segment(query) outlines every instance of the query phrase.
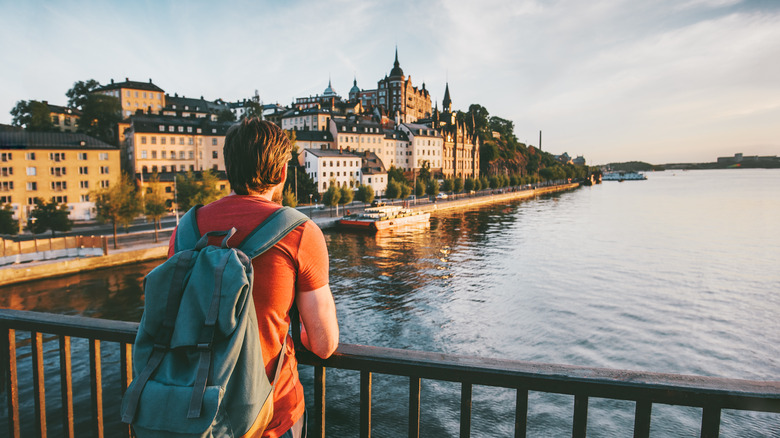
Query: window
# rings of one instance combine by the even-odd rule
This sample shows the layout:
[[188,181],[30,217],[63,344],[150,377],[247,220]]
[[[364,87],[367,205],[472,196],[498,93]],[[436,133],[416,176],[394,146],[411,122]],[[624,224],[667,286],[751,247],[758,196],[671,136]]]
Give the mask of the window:
[[145,136],[141,136],[140,138],[141,140],[141,144],[146,144],[146,138]]
[[182,171],[182,172],[186,170],[186,166],[182,164],[181,166],[180,164],[180,171]]
[[107,166],[101,166],[100,169],[100,174],[108,174],[109,172],[109,167]]
[[188,152],[189,159],[194,159],[194,151],[189,151],[189,154]]
[[65,159],[65,154],[61,152],[59,153],[50,153],[49,156],[50,160],[59,162],[60,161],[64,161]]
[[99,160],[108,160],[108,153],[99,153]]
[[164,132],[165,128],[165,126],[163,125],[159,125],[159,130],[160,132]]
[[216,138],[212,138],[212,145],[215,146],[218,144],[217,141],[217,139]]
[[28,192],[29,191],[37,191],[37,182],[28,182],[26,184]]
[[35,167],[27,167],[26,172],[27,175],[30,176],[36,176],[37,174],[37,168]]
[[152,159],[156,159],[157,157],[157,152],[156,150],[152,150],[151,153],[151,157]]
[[184,145],[184,137],[180,137],[179,139],[179,143],[180,145]]
[[214,159],[218,159],[218,151],[212,151],[212,158]]
[[[29,152],[27,153],[26,154],[25,159],[29,161],[37,159],[34,152]],[[4,159],[3,161],[5,161]]]
[[184,127],[182,126],[178,126],[178,132],[184,132]]
[[82,175],[87,175],[88,173],[88,167],[86,166],[80,166],[79,169],[79,174]]
[[87,153],[78,153],[77,156],[78,156],[78,160],[82,161],[87,160]]
[[12,197],[10,196],[0,196],[0,204],[8,203],[12,203]]
[[100,183],[101,188],[108,188],[110,184],[110,181],[108,180],[101,180]]
[[194,144],[194,140],[191,136],[189,139],[188,137],[188,143],[189,145],[193,145]]
[[142,150],[141,153],[141,157],[142,159],[146,159],[147,157],[147,152],[146,150]]
[[[168,127],[168,131],[170,132],[174,132],[174,125],[173,127],[172,125]],[[174,107],[175,109],[175,106]]]
[[164,150],[162,151],[161,152],[161,158],[163,159],[167,158],[166,157],[167,152]]
[[51,189],[55,191],[61,191],[67,189],[67,182],[65,181],[53,181],[49,184],[51,184]]
[[54,167],[50,168],[50,174],[54,176],[62,176],[66,174],[66,168],[64,167]]
[[193,131],[192,127],[190,126],[187,127],[187,132],[190,133],[194,132]]
[[83,202],[89,202],[89,194],[84,194],[80,195],[80,201]]
[[88,189],[89,187],[89,183],[90,182],[82,180],[84,181],[80,181],[80,188],[83,189]]
[[172,193],[172,187],[170,186],[166,186],[165,188],[165,192],[168,193]]
[[185,159],[185,151],[180,151],[179,156],[180,159]]
[[167,172],[167,166],[161,166],[161,172]]
[[157,143],[157,137],[153,136],[151,138],[151,144],[153,144],[153,145]]
[[13,175],[13,168],[11,167],[4,167],[0,168],[0,176],[4,176],[5,177]]
[[165,145],[166,143],[166,137],[161,137],[160,143],[161,145]]
[[52,202],[54,202],[58,204],[65,203],[67,203],[67,196],[54,196],[50,199],[52,199]]

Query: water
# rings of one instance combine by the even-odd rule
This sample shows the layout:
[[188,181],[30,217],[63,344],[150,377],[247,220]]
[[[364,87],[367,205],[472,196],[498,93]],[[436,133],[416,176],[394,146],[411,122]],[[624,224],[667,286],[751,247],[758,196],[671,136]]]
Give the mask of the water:
[[[426,230],[402,230],[380,235],[326,232],[331,259],[331,283],[336,299],[343,342],[531,361],[760,380],[777,380],[780,373],[780,232],[776,226],[780,213],[780,170],[735,170],[649,173],[647,181],[612,182],[521,202],[437,213]],[[140,280],[153,264],[148,264],[3,288],[0,306],[138,321],[142,306]],[[354,372],[327,370],[327,436],[357,436],[360,376]],[[373,436],[404,436],[407,425],[407,379],[374,375]],[[421,436],[457,436],[460,385],[423,380]],[[515,392],[493,388],[474,387],[472,429],[474,436],[512,436]],[[573,397],[530,393],[528,436],[570,435]],[[594,399],[589,405],[589,436],[631,436],[634,403]],[[651,436],[698,436],[701,410],[657,405],[653,407]],[[780,436],[780,415],[723,411],[721,436]],[[311,384],[311,371],[303,370],[305,383]]]

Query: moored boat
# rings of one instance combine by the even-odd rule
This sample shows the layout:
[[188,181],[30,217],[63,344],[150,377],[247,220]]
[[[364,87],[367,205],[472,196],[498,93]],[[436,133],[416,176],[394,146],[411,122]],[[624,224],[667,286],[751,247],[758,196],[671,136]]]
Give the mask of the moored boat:
[[610,172],[603,175],[602,180],[605,181],[613,181],[636,180],[647,180],[646,176],[638,172],[628,171],[617,171],[615,172]]
[[428,222],[430,218],[430,213],[414,212],[398,206],[367,207],[363,212],[345,216],[339,220],[339,226],[346,228],[373,231],[377,231],[401,226],[424,223]]

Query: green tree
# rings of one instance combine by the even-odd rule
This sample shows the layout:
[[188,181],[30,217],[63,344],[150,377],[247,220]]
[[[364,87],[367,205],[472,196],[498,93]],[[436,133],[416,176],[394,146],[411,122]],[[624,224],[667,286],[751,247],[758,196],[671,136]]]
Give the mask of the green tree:
[[408,197],[411,193],[412,192],[412,188],[410,185],[406,184],[400,184],[400,198],[404,199]]
[[19,230],[19,221],[13,218],[13,210],[11,204],[5,204],[1,210],[0,208],[0,234],[13,235],[18,234]]
[[68,218],[70,211],[66,204],[59,204],[54,201],[47,202],[39,197],[34,200],[35,205],[35,209],[31,212],[30,217],[32,225],[28,227],[35,235],[50,229],[53,237],[56,231],[65,232],[72,229],[73,222]]
[[118,141],[117,125],[121,120],[121,106],[118,98],[111,96],[100,94],[88,94],[82,106],[82,114],[78,120],[79,131],[110,144],[116,145]]
[[488,177],[483,175],[484,176],[480,177],[480,185],[481,189],[486,189],[490,188],[490,183]]
[[460,178],[455,178],[453,181],[453,191],[456,193],[460,193],[463,191],[464,187],[464,182],[463,178],[458,177]]
[[426,187],[427,183],[427,180],[420,177],[419,176],[416,180],[415,189],[415,195],[418,197],[422,196],[425,192]]
[[205,205],[218,199],[227,193],[219,188],[220,181],[215,172],[211,169],[202,172],[198,175],[191,171],[181,174],[176,174],[176,200],[178,207],[182,212],[186,212],[195,205]]
[[467,177],[464,183],[464,190],[469,193],[473,190],[477,190],[479,189],[475,189],[475,182],[474,178],[469,177],[468,179]]
[[400,183],[406,183],[408,182],[404,174],[403,170],[392,165],[388,171],[388,179],[396,181]]
[[448,178],[443,180],[441,190],[445,192],[452,192],[454,189],[454,179],[452,178]]
[[439,194],[439,184],[437,180],[435,179],[431,179],[427,182],[426,187],[426,194],[430,196],[434,197]]
[[127,175],[123,174],[118,181],[106,188],[100,189],[94,192],[95,206],[97,210],[97,218],[99,222],[104,223],[110,221],[113,226],[114,249],[118,248],[117,241],[117,229],[118,225],[128,226],[134,218],[143,212],[140,196],[138,194],[133,183]]
[[389,179],[385,193],[385,196],[389,199],[396,199],[401,198],[401,183],[400,183],[393,179]]
[[78,81],[73,84],[73,87],[66,92],[66,97],[68,97],[68,106],[72,108],[77,108],[82,109],[86,102],[89,94],[101,86],[99,82],[93,79],[90,79],[86,81]]
[[339,204],[344,205],[351,203],[353,201],[354,195],[353,189],[345,185],[340,187],[340,192]]
[[16,105],[10,112],[13,117],[12,121],[12,125],[19,126],[31,131],[53,131],[54,127],[48,105],[42,102],[31,100],[29,101],[18,101]]
[[288,188],[284,190],[282,198],[282,203],[284,206],[288,206],[293,208],[297,207],[298,203],[297,199],[293,191]]
[[372,186],[364,184],[360,184],[358,188],[356,196],[356,200],[369,204],[374,200],[375,194]]
[[144,212],[147,218],[153,222],[154,226],[154,241],[158,243],[158,231],[160,228],[160,223],[161,219],[167,212],[166,201],[163,188],[159,181],[159,176],[157,172],[154,172],[149,181],[149,186],[146,190],[144,198]]
[[328,187],[327,191],[323,194],[322,198],[323,204],[328,206],[332,208],[338,205],[341,196],[341,192],[337,186],[335,180],[331,180]]
[[221,110],[217,115],[217,121],[220,122],[234,122],[236,121],[236,117],[234,113],[229,109],[225,109]]

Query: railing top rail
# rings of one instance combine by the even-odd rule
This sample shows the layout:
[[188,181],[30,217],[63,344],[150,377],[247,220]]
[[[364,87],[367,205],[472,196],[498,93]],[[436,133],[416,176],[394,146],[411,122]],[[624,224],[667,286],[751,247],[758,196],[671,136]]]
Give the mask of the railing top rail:
[[[529,362],[346,344],[341,344],[336,353],[327,360],[323,360],[308,352],[298,352],[299,361],[304,364],[354,370],[363,370],[381,374],[397,375],[511,388],[517,388],[565,394],[579,394],[595,397],[626,400],[639,400],[677,405],[753,410],[780,413],[780,381],[759,381],[599,368]],[[6,309],[0,309],[0,326],[15,329],[128,343],[134,342],[138,323]]]

